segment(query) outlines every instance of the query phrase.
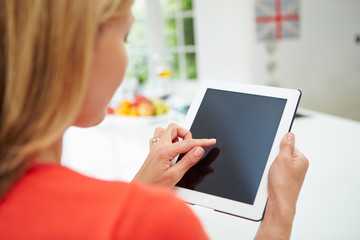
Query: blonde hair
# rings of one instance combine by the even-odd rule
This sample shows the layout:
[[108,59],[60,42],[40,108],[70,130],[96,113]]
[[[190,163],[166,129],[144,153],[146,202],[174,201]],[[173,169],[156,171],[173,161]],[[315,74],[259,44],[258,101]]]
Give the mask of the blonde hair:
[[112,18],[116,18],[125,15],[130,9],[133,0],[57,0],[0,0],[0,127],[0,199],[30,165],[33,154],[50,144],[61,136],[67,127],[71,125],[76,117],[81,105],[86,86],[92,50],[96,36],[102,24]]

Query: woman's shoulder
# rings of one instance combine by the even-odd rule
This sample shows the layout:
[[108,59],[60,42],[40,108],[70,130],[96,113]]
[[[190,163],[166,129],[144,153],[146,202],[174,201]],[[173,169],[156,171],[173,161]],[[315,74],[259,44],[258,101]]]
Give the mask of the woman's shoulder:
[[21,198],[28,197],[34,198],[33,193],[35,193],[43,198],[63,199],[66,197],[73,199],[81,199],[87,196],[87,202],[93,202],[97,203],[116,200],[117,204],[120,200],[133,202],[140,201],[161,201],[164,199],[173,199],[178,200],[170,189],[147,185],[137,182],[112,181],[99,179],[90,177],[66,167],[56,164],[36,164],[27,171],[27,172],[14,186],[10,191],[8,195],[21,195]]
[[[159,239],[191,239],[194,235],[198,239],[202,239],[205,235],[200,223],[189,207],[184,204],[170,189],[160,187],[150,186],[137,182],[130,183],[117,181],[105,181],[85,176],[65,167],[54,165],[39,164],[30,169],[26,175],[18,182],[0,204],[0,217],[9,228],[19,226],[19,219],[24,216],[21,225],[29,227],[33,231],[45,234],[44,227],[48,222],[53,226],[57,226],[65,232],[71,232],[80,238],[84,237],[83,229],[74,227],[75,223],[85,224],[89,230],[88,235],[92,238],[109,234],[126,239],[145,239],[151,236],[159,236]],[[50,231],[50,235],[55,233]]]
[[106,180],[94,178],[83,174],[64,166],[48,164],[36,164],[26,175],[24,180],[25,184],[33,184],[36,188],[39,183],[41,187],[50,187],[54,190],[52,191],[59,190],[60,195],[64,190],[69,193],[86,194],[94,194],[98,197],[103,196],[106,198],[112,196],[113,198],[117,196],[121,198],[128,197],[138,197],[147,199],[148,198],[154,198],[153,200],[160,198],[176,198],[172,190],[166,188],[148,185],[138,182],[128,182],[117,180]]

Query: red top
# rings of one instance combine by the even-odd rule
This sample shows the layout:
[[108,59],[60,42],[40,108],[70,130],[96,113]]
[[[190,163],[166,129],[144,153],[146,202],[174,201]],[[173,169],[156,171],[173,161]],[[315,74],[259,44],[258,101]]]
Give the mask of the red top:
[[208,239],[200,223],[188,206],[178,199],[171,190],[134,183],[115,182],[98,180],[81,175],[61,165],[37,164],[24,175],[0,202],[0,239],[123,239]]

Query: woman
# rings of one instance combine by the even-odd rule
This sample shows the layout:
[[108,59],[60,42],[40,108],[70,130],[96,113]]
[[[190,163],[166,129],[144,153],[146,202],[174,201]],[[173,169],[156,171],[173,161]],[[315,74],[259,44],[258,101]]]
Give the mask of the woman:
[[[200,159],[204,153],[203,148],[215,144],[215,139],[193,139],[189,131],[172,123],[167,129],[157,128],[154,135],[160,140],[150,144],[150,152],[145,162],[132,183],[100,181],[83,176],[60,165],[62,136],[69,126],[87,127],[96,125],[104,118],[107,104],[124,77],[127,61],[124,45],[133,20],[130,8],[133,0],[88,0],[84,1],[62,0],[0,0],[0,98],[1,102],[0,133],[0,239],[7,239],[195,239],[207,239],[199,221],[187,206],[174,196],[168,188],[149,186],[149,184],[172,187],[180,180],[184,173]],[[294,146],[294,136],[289,132],[280,145],[280,153],[271,168],[269,175],[269,200],[264,219],[257,234],[257,238],[289,238],[294,217],[297,198],[305,176],[308,164],[307,160]],[[177,154],[187,152],[185,159],[174,166],[170,162]]]

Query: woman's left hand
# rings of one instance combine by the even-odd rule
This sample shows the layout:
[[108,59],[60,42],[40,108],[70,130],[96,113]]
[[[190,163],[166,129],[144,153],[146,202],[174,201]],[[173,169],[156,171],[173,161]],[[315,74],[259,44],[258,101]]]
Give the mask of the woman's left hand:
[[[204,149],[201,147],[208,147],[214,145],[217,141],[214,139],[193,139],[191,133],[186,129],[176,124],[172,123],[166,129],[162,128],[157,128],[155,131],[154,138],[150,140],[150,152],[141,168],[134,178],[135,180],[151,184],[173,187],[183,176],[190,168],[200,160],[204,153]],[[172,160],[179,154],[186,153],[184,157],[175,164],[172,164]]]

